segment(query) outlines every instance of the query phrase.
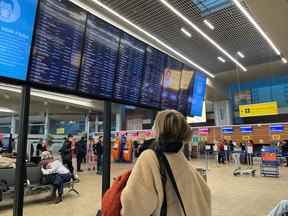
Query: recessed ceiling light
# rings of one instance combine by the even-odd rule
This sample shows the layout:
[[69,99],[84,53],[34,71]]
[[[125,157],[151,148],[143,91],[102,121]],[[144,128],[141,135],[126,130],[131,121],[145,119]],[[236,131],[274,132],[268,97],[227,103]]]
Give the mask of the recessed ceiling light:
[[205,25],[209,27],[211,30],[214,30],[215,28],[209,21],[205,19],[204,21],[203,21]]
[[288,63],[287,62],[287,61],[283,56],[281,59],[284,64]]
[[189,32],[184,28],[182,26],[181,30],[187,37],[191,38],[191,36],[192,36],[190,32]]
[[226,61],[225,59],[221,57],[217,57],[217,59],[223,63],[227,62]]
[[180,12],[165,0],[158,0],[160,1],[175,14],[188,24],[203,37],[207,40],[219,50],[244,71],[246,72],[247,70],[240,62],[231,55],[224,49],[215,41],[198,27],[198,26],[193,23],[186,17]]
[[[185,60],[187,62],[191,65],[199,70],[200,70],[212,78],[215,78],[215,75],[214,75],[210,72],[204,68],[193,61],[189,58],[179,52],[175,49],[170,46],[152,34],[143,29],[115,11],[109,7],[98,0],[92,0],[95,4],[99,6],[123,21],[139,31],[140,32],[152,39],[162,46],[166,48],[168,50],[173,53],[181,59]],[[96,10],[94,10],[90,8],[86,5],[82,3],[77,0],[70,0],[70,1],[88,11],[93,14],[96,14]]]
[[281,54],[280,50],[276,47],[272,41],[255,20],[249,13],[241,4],[238,0],[233,0],[233,1],[235,4],[240,10],[248,19],[253,25],[262,36],[269,44],[275,52],[277,55],[281,55]]
[[244,58],[245,57],[243,53],[239,51],[238,50],[237,54],[239,57]]

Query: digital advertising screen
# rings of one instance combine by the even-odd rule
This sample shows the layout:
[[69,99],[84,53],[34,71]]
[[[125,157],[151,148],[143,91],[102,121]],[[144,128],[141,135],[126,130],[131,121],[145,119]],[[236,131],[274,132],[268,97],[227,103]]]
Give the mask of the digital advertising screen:
[[27,80],[27,74],[29,61],[32,38],[34,27],[35,18],[37,7],[37,1],[33,0],[0,0],[0,76],[20,80]]
[[284,132],[284,125],[279,124],[277,125],[271,125],[270,127],[270,131],[273,133],[279,133]]
[[192,116],[201,116],[202,114],[203,103],[204,103],[206,92],[206,86],[207,78],[205,74],[201,72],[196,72],[195,74],[193,90],[193,95],[191,103],[191,112],[190,112]]
[[193,69],[190,68],[186,66],[184,66],[181,77],[179,94],[178,95],[178,111],[179,111],[185,115],[187,114],[187,112],[189,105],[189,93],[191,88],[193,88],[193,77],[194,73]]
[[162,85],[161,105],[161,109],[177,109],[178,107],[178,94],[180,86],[181,73],[183,65],[183,64],[176,60],[171,57],[168,56],[167,61],[166,70],[165,68]]
[[119,51],[117,71],[115,75],[114,88],[114,99],[121,100],[125,103],[126,102],[133,104],[139,104],[140,98],[141,87],[144,69],[145,63],[145,53],[146,45],[142,42],[131,36],[125,33],[124,33],[121,39]]
[[94,16],[90,15],[88,17],[87,24],[85,40],[85,45],[82,59],[82,63],[80,75],[79,91],[93,96],[100,96],[106,98],[112,98],[113,94],[113,86],[118,56],[118,52],[120,36],[120,30]]
[[148,46],[146,50],[146,60],[145,65],[143,82],[142,87],[140,104],[150,106],[156,108],[160,108],[161,98],[161,83],[162,77],[164,73],[166,65],[166,55],[155,49],[149,46]]
[[40,0],[39,12],[36,29],[35,41],[33,49],[32,64],[30,74],[30,79],[33,83],[42,84],[52,87],[57,87],[70,90],[76,90],[79,76],[79,71],[81,59],[81,55],[83,44],[86,16],[86,12],[68,1],[60,0]]
[[245,134],[254,132],[253,131],[253,130],[252,126],[241,126],[240,129],[240,133]]
[[226,127],[222,128],[222,133],[225,134],[232,134],[233,132],[233,128],[231,127]]

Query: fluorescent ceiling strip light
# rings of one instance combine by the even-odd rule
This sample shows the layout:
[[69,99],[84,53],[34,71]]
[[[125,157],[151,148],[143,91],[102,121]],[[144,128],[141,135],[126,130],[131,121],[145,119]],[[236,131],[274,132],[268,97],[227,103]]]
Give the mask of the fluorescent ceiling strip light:
[[284,64],[288,63],[287,62],[287,61],[283,56],[281,59]]
[[242,52],[238,51],[237,54],[239,57],[244,58],[245,56]]
[[0,112],[9,113],[15,113],[17,112],[13,110],[8,108],[2,107],[0,107]]
[[277,47],[276,47],[272,41],[263,30],[260,26],[249,13],[241,4],[238,0],[233,0],[233,1],[235,4],[240,10],[248,19],[258,31],[262,36],[269,44],[275,52],[277,55],[281,55],[281,53]]
[[209,21],[205,19],[203,22],[205,23],[203,24],[205,24],[212,30],[216,29],[215,28]]
[[236,64],[244,71],[246,72],[247,70],[245,67],[232,56],[216,42],[205,33],[196,25],[193,23],[186,17],[180,12],[171,5],[165,0],[158,0],[160,1],[168,8],[179,17],[188,24],[195,30],[200,34],[207,40],[224,54],[231,60]]
[[[214,75],[210,72],[190,59],[179,52],[162,41],[156,37],[140,27],[135,24],[129,20],[110,8],[101,2],[97,0],[92,0],[94,3],[106,10],[115,16],[119,18],[123,21],[132,26],[136,29],[142,33],[146,35],[164,47],[168,50],[172,52],[180,58],[184,60],[195,67],[203,72],[209,76],[213,78],[215,78],[215,75]],[[87,8],[86,9],[87,11]],[[91,13],[91,10],[90,11]]]
[[227,62],[226,61],[225,59],[221,57],[217,57],[217,59],[223,63]]
[[191,36],[192,36],[190,32],[188,32],[185,28],[181,28],[181,30],[187,37],[191,38]]

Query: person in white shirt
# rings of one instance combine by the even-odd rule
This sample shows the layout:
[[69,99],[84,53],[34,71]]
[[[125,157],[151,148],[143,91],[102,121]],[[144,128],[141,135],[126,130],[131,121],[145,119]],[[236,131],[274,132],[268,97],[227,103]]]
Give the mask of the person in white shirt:
[[[53,196],[56,200],[56,204],[61,202],[63,201],[63,197],[64,183],[69,182],[71,179],[71,174],[69,170],[58,160],[54,160],[53,157],[50,152],[43,152],[42,161],[43,161],[41,170],[43,175],[49,176],[48,181],[48,183],[52,184],[54,186],[53,191]],[[56,193],[58,190],[58,196],[56,199]]]

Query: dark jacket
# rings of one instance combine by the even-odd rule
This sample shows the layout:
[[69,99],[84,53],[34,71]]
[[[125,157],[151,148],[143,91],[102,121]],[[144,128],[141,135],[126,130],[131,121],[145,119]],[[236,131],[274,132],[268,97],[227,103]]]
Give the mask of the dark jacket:
[[71,147],[71,143],[69,141],[65,141],[63,145],[59,151],[61,155],[63,161],[67,161],[72,160]]
[[84,156],[86,155],[87,147],[86,141],[85,139],[81,139],[77,144],[76,146],[77,150],[77,155],[80,156]]
[[98,156],[101,156],[103,153],[103,146],[101,142],[97,142],[95,145],[94,149],[94,153]]

